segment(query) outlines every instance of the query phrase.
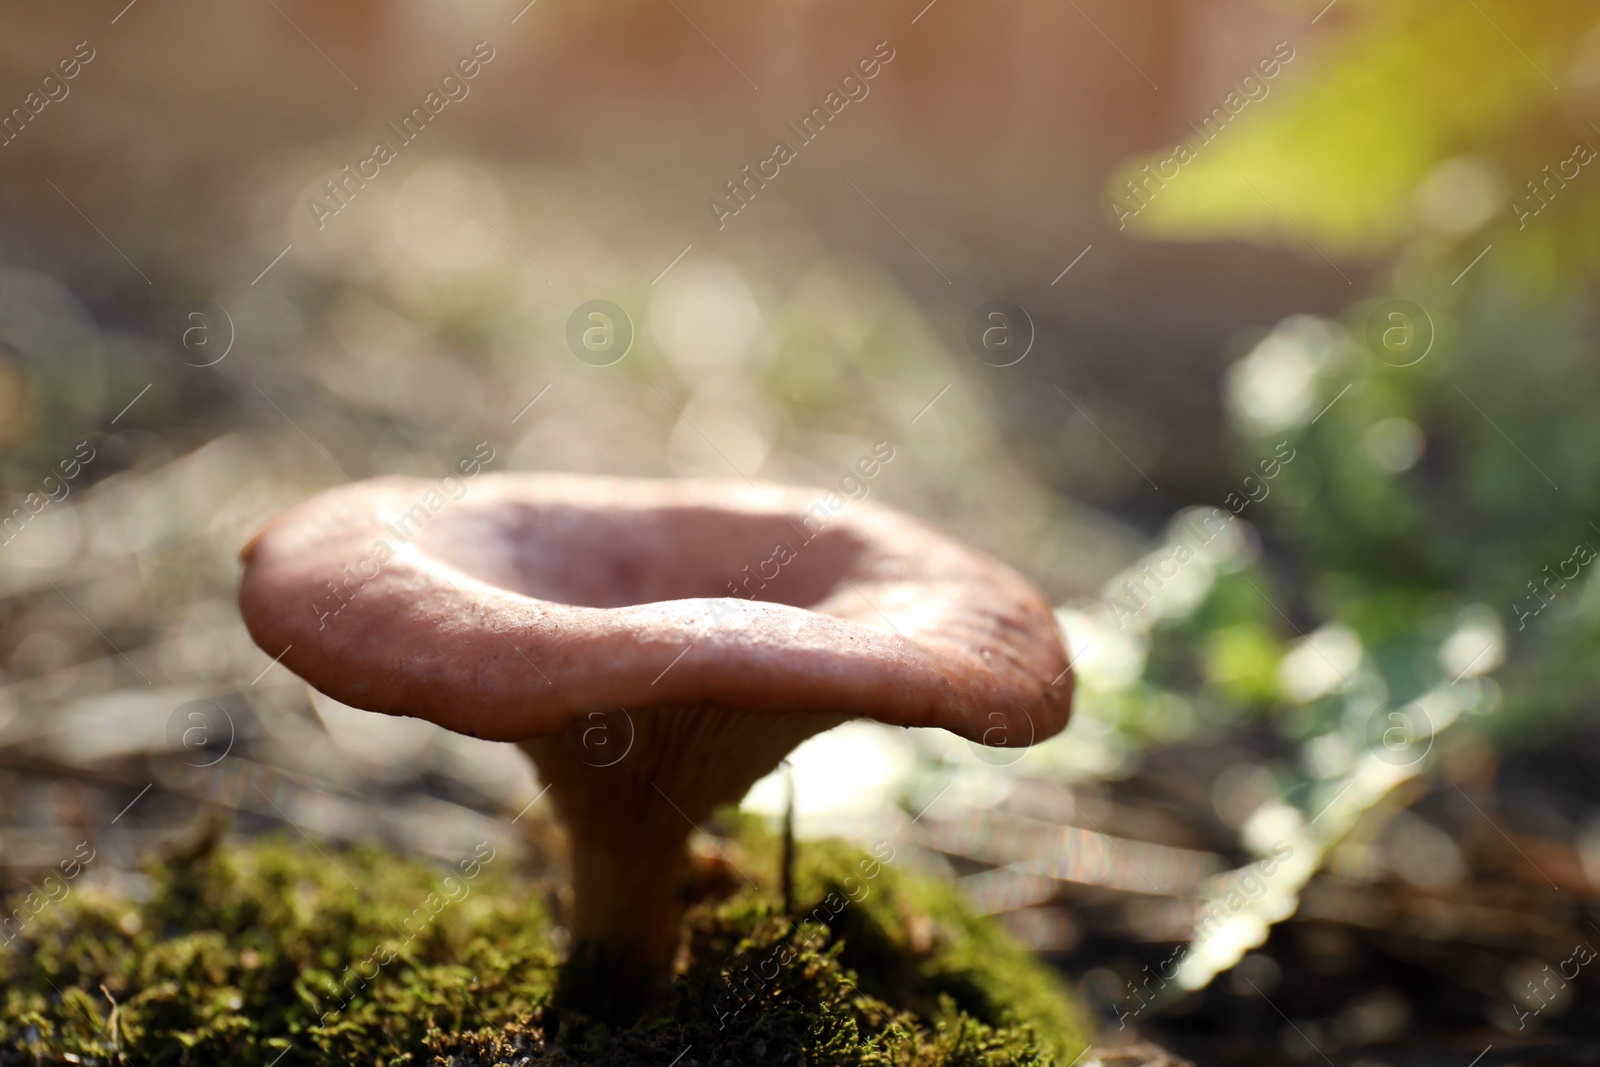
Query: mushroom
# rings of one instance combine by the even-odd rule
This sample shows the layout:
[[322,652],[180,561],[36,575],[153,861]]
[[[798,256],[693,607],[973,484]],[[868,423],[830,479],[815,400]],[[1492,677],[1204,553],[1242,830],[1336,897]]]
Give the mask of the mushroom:
[[774,485],[531,474],[423,481],[390,477],[326,491],[288,510],[242,549],[241,611],[254,641],[324,694],[360,709],[424,719],[467,735],[519,744],[533,760],[571,840],[574,950],[600,962],[624,1005],[651,999],[664,987],[679,943],[687,836],[719,806],[737,801],[802,740],[852,718],[945,729],[985,745],[1024,746],[1057,733],[1067,722],[1072,682],[1051,604],[1017,572],[899,512],[832,493]]

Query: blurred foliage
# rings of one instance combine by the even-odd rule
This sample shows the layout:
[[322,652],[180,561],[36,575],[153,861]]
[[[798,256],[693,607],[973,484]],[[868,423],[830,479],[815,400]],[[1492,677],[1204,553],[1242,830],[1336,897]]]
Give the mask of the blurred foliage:
[[[22,1051],[32,1062],[207,1063],[535,1063],[556,1065],[670,1062],[690,1045],[697,1063],[785,1062],[988,1067],[1068,1062],[1085,1044],[1061,983],[942,887],[895,868],[893,850],[873,856],[832,842],[805,846],[796,873],[803,913],[798,926],[778,914],[771,887],[695,908],[690,918],[689,962],[662,1013],[621,1029],[595,1023],[555,994],[559,955],[554,927],[529,885],[481,845],[448,871],[370,847],[329,855],[310,846],[262,840],[240,848],[218,846],[214,835],[179,853],[150,861],[144,891],[118,894],[89,884],[52,897],[19,929],[20,941],[0,957],[0,1050]],[[744,838],[734,854],[754,871],[768,868],[777,848],[749,819],[733,816]]]
[[[1337,321],[1297,316],[1267,333],[1234,365],[1224,388],[1235,432],[1238,492],[1214,504],[1244,519],[1230,551],[1182,569],[1170,586],[1198,586],[1181,597],[1166,588],[1130,619],[1116,604],[1134,568],[1108,582],[1104,603],[1069,605],[1064,615],[1085,640],[1124,650],[1139,669],[1086,662],[1085,708],[1110,716],[1136,742],[1150,741],[1149,714],[1128,709],[1178,698],[1214,727],[1262,714],[1301,746],[1299,766],[1276,769],[1303,811],[1314,811],[1368,752],[1395,766],[1432,766],[1432,736],[1466,714],[1502,746],[1538,744],[1591,707],[1600,688],[1600,592],[1590,563],[1600,542],[1594,503],[1600,465],[1600,371],[1592,343],[1600,181],[1584,158],[1600,138],[1600,4],[1549,0],[1391,4],[1345,0],[1294,44],[1306,57],[1279,73],[1273,98],[1242,112],[1129,221],[1132,231],[1155,237],[1279,239],[1315,255],[1360,252],[1382,263],[1370,286]],[[1110,188],[1117,192],[1166,153],[1131,162]],[[1295,455],[1269,476],[1265,465],[1281,446]],[[1313,49],[1316,35],[1333,35],[1338,47]]]
[[[1597,141],[1589,121],[1600,113],[1600,6],[1588,0],[1431,0],[1396,5],[1377,0],[1345,0],[1289,44],[1308,53],[1280,73],[1273,91],[1284,98],[1249,107],[1208,144],[1191,137],[1198,158],[1138,216],[1135,226],[1163,236],[1226,237],[1250,234],[1298,241],[1293,224],[1331,250],[1386,249],[1426,225],[1455,234],[1483,223],[1487,209],[1511,218],[1506,196],[1526,196],[1525,182],[1541,175],[1541,167],[1569,157],[1575,140]],[[1337,47],[1313,51],[1314,37],[1334,35]],[[1440,172],[1441,164],[1458,158],[1468,165]],[[1114,185],[1138,172],[1139,160]]]

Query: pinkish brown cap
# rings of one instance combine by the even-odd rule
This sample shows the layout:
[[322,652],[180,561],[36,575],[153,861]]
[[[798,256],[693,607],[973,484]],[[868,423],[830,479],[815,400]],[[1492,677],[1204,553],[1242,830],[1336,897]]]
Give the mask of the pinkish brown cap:
[[424,718],[458,732],[505,742],[552,734],[588,713],[696,705],[778,715],[799,711],[948,730],[981,743],[1021,747],[1056,734],[1068,720],[1071,682],[1052,607],[1030,583],[1004,565],[892,509],[822,491],[728,482],[651,480],[540,474],[483,476],[451,485],[392,477],[319,493],[270,523],[244,547],[240,605],[250,633],[262,648],[335,700],[368,710]]
[[[483,475],[471,481],[384,479],[324,492],[273,521],[244,548],[240,604],[249,632],[260,646],[335,700],[372,711],[419,717],[470,735],[519,743],[535,762],[573,843],[572,931],[600,963],[590,994],[611,996],[624,1012],[661,990],[679,941],[685,840],[716,806],[736,801],[803,739],[850,718],[944,728],[980,743],[1020,748],[1061,731],[1068,718],[1072,682],[1053,612],[1041,595],[1014,571],[896,511],[826,492],[767,485],[546,475]],[[619,753],[588,748],[596,732]],[[613,736],[608,718],[619,711],[626,717]]]

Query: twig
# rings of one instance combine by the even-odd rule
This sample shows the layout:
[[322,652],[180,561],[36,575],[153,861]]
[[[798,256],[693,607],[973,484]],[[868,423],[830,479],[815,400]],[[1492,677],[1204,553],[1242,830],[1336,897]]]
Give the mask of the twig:
[[126,1063],[126,1058],[120,1048],[119,1025],[119,1004],[103,983],[98,987],[112,1007],[109,1019],[110,1039],[118,1064]]
[[787,759],[782,762],[786,786],[787,799],[783,827],[781,879],[781,888],[784,916],[792,918],[794,913],[794,893],[793,874],[795,849],[794,836],[794,817],[796,798],[793,770],[791,763]]

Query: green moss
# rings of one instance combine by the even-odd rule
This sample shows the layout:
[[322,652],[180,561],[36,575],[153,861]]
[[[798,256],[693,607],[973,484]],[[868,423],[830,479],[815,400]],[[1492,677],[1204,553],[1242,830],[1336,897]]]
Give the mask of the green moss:
[[[483,845],[450,870],[368,848],[331,853],[277,840],[222,848],[213,839],[148,866],[149,890],[120,896],[84,884],[32,916],[0,959],[0,1063],[271,1064],[623,1065],[806,1064],[985,1065],[1068,1063],[1084,1048],[1083,1031],[1058,981],[987,923],[966,912],[949,888],[906,874],[885,845],[874,855],[831,843],[803,846],[795,883],[804,911],[798,924],[783,918],[769,887],[691,909],[686,967],[659,1011],[625,1028],[607,1028],[558,995],[559,958],[549,914],[529,885]],[[770,839],[746,831],[732,859],[742,871],[771,871],[775,852]]]

